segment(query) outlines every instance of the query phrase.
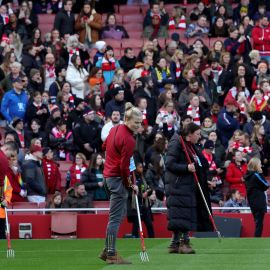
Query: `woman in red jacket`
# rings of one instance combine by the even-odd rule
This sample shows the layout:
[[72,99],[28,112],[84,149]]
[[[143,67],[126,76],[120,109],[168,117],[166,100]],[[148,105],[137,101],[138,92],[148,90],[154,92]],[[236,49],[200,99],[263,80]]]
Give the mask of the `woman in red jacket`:
[[242,153],[238,150],[234,150],[233,152],[232,161],[228,167],[227,169],[226,180],[230,185],[230,190],[232,189],[236,189],[241,193],[245,194],[246,195],[245,181],[243,177],[246,174],[247,170],[247,163],[244,162],[242,157]]
[[12,194],[11,202],[23,202],[23,198],[27,196],[27,193],[20,174],[18,165],[17,161],[17,157],[13,158],[12,157],[9,161],[9,166],[7,171],[6,174],[8,178],[13,189]]
[[59,170],[59,164],[53,161],[53,151],[48,147],[47,147],[42,151],[43,153],[43,169],[46,182],[47,186],[48,194],[51,194],[60,193],[61,189],[61,174]]

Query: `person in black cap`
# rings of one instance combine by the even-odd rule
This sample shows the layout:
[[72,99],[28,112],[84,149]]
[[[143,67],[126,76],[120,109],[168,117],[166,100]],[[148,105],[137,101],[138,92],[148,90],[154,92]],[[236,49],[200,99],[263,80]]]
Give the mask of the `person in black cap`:
[[86,106],[83,111],[83,118],[80,122],[75,125],[74,132],[75,143],[77,144],[80,149],[80,152],[84,153],[88,161],[90,159],[92,154],[96,148],[100,147],[101,143],[101,130],[102,126],[98,124],[98,123],[94,121],[94,112],[90,107]]
[[112,47],[108,45],[105,50],[103,58],[99,60],[96,64],[96,66],[102,68],[104,79],[105,77],[105,81],[108,85],[111,83],[114,73],[114,72],[117,67],[120,68],[120,65],[117,59],[115,59],[114,54],[113,48]]
[[259,111],[254,111],[252,117],[252,121],[249,122],[244,126],[243,131],[244,132],[248,133],[250,135],[252,134],[255,123],[257,125],[263,125],[265,130],[265,136],[266,134],[269,139],[270,137],[270,123],[266,121],[266,116],[261,113],[263,112]]
[[222,184],[222,181],[219,175],[223,172],[223,168],[222,170],[220,162],[217,158],[213,152],[215,147],[213,141],[211,140],[207,140],[204,144],[204,149],[202,152],[202,153],[208,162],[208,166],[209,165],[206,169],[206,174],[209,176],[215,177],[217,181],[217,184]]
[[67,124],[67,131],[72,131],[76,124],[80,122],[83,118],[84,102],[84,100],[80,98],[75,97],[74,100],[75,109],[70,113],[69,113],[66,124]]
[[123,89],[119,87],[115,87],[114,90],[114,99],[108,102],[105,107],[105,115],[106,117],[111,116],[112,112],[116,110],[119,111],[120,111],[121,116],[121,120],[123,120],[125,110],[125,106],[126,102],[124,99],[124,89]]

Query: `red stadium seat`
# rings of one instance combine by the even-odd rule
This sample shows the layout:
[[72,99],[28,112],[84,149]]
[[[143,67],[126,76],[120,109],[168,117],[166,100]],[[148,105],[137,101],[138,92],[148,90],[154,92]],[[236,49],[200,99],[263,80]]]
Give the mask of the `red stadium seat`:
[[143,41],[142,39],[130,38],[128,39],[123,39],[122,42],[122,46],[123,48],[130,47],[135,48],[133,47],[137,48],[141,48],[143,45]]
[[168,30],[169,37],[171,38],[171,35],[174,33],[178,33],[180,37],[181,42],[182,40],[181,39],[185,38],[185,34],[186,30],[180,29],[176,29],[174,30],[173,28],[172,30]]
[[[212,213],[220,213],[221,211],[222,210],[216,209],[212,209]],[[211,201],[211,207],[220,207],[219,204],[213,203]]]
[[12,9],[15,14],[20,8],[20,6],[12,6]]
[[119,13],[119,6],[117,5],[113,5],[114,9],[115,14],[116,13]]
[[[210,27],[210,22],[208,20],[206,23],[207,28],[208,27]],[[197,24],[197,21],[191,21],[192,24]]]
[[194,43],[197,39],[201,39],[208,48],[209,46],[209,38],[189,38],[188,40],[188,44],[191,45],[195,44]]
[[[93,201],[94,208],[110,208],[110,201]],[[98,214],[108,214],[109,212],[109,210],[101,210],[96,213]]]
[[125,28],[128,33],[129,31],[130,30],[143,30],[143,23],[123,23],[123,27]]
[[55,18],[55,14],[38,14],[37,17],[38,15],[38,19],[39,25],[42,24],[54,23]]
[[[13,209],[38,209],[38,203],[30,202],[13,202]],[[38,211],[34,212],[34,211],[24,211],[20,212],[13,212],[13,215],[34,215],[38,214]]]
[[140,13],[140,9],[139,5],[120,5],[119,8],[119,13],[122,14],[138,14]]
[[90,54],[90,56],[91,58],[95,56],[98,50],[97,48],[92,48]]
[[63,170],[68,170],[73,164],[73,162],[71,161],[57,161],[57,162],[60,166],[60,168],[58,169]]
[[[116,18],[116,21],[117,25],[121,25],[121,27],[123,22],[123,18],[122,14],[114,14]],[[105,22],[107,18],[107,14],[105,13],[103,14],[102,15],[102,24],[103,22],[105,26]]]
[[143,5],[142,8],[142,13],[144,16],[145,18],[146,12],[150,9],[150,5]]
[[212,48],[213,47],[215,42],[218,40],[222,41],[224,44],[224,41],[228,38],[210,38],[209,41],[209,48]]
[[56,239],[54,238],[61,239],[76,238],[77,236],[77,213],[73,212],[53,212],[51,215],[51,229],[52,235],[51,233],[51,238]]
[[113,49],[117,48],[121,48],[121,40],[119,39],[105,39],[102,41],[105,41],[107,45],[110,45]]
[[[186,38],[181,38],[180,41],[187,45],[188,43]],[[169,39],[166,39],[166,44],[167,44],[171,41],[173,40],[171,38],[167,38]]]
[[126,23],[133,22],[137,24],[138,23],[143,23],[144,19],[144,18],[143,14],[124,14],[123,17],[123,23]]
[[187,4],[186,7],[186,15],[189,17],[192,10],[196,7],[197,7],[197,4]]
[[239,3],[232,3],[231,6],[233,9],[237,7],[238,7]]
[[142,36],[143,32],[143,30],[139,30],[131,31],[131,29],[128,33],[128,34],[130,38],[134,38],[138,39]]
[[184,6],[183,4],[165,4],[165,9],[171,19],[172,13],[172,11],[175,6],[180,6],[183,10]]

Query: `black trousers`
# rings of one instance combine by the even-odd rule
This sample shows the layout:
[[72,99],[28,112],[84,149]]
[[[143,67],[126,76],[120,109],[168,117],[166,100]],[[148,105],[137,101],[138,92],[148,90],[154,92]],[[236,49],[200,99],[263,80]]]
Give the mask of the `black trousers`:
[[[148,208],[144,207],[142,207],[141,216],[142,222],[143,220],[147,229],[149,238],[155,238],[154,232],[153,225],[150,212]],[[134,235],[137,239],[139,237],[139,233],[138,232],[139,228],[139,224],[138,219],[139,218],[135,217],[133,219],[133,223],[132,234],[134,238]]]
[[5,218],[0,218],[0,239],[6,239],[5,226]]
[[261,212],[257,212],[253,214],[255,223],[256,228],[255,226],[254,238],[255,237],[261,237],[263,229],[263,225],[264,217],[265,214],[264,213],[260,211]]

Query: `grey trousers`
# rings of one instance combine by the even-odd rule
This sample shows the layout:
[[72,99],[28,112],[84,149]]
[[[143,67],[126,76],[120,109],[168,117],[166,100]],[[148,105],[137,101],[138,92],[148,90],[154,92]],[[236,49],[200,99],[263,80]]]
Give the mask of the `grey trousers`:
[[179,243],[180,241],[181,239],[181,241],[186,240],[190,239],[189,238],[190,231],[184,231],[176,230],[178,231],[173,231],[172,240],[171,238],[171,243]]
[[123,181],[122,177],[107,177],[109,178],[104,178],[103,183],[104,181],[104,187],[107,195],[110,200],[110,206],[109,221],[107,227],[106,240],[105,245],[107,252],[112,254],[115,253],[116,248],[115,248],[118,230],[127,212],[127,208],[126,204],[128,196],[128,190]]

